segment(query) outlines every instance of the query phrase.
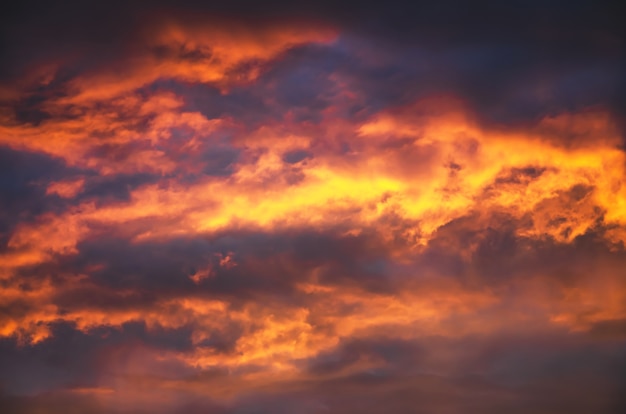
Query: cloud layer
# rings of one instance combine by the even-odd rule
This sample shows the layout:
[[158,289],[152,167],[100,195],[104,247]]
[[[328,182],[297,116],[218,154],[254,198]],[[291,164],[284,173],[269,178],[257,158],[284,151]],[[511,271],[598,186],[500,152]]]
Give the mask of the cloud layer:
[[138,2],[111,2],[104,6],[26,2],[3,17],[3,68],[0,75],[0,401],[12,413],[196,413],[500,413],[620,413],[626,406],[626,161],[624,125],[624,41],[612,3],[525,3],[519,7],[485,4],[469,9],[458,2],[445,1],[436,6],[319,3],[297,9],[277,1],[264,7],[237,1],[218,8],[187,2],[156,2],[148,10]]

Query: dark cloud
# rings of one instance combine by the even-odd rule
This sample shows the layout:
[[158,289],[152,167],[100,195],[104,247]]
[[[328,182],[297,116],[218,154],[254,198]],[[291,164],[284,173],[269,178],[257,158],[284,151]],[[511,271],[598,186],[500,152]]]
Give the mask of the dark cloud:
[[28,414],[36,412],[44,412],[52,414],[69,413],[79,413],[88,412],[96,414],[103,414],[109,411],[90,396],[84,396],[68,394],[56,394],[52,393],[35,397],[31,397],[7,395],[0,396],[0,403],[5,411],[12,414]]
[[434,269],[439,274],[455,277],[481,284],[487,280],[493,285],[508,285],[512,277],[522,279],[533,275],[540,274],[555,282],[568,285],[583,280],[601,266],[603,273],[610,272],[616,275],[625,256],[623,250],[615,250],[601,235],[607,229],[601,226],[577,237],[570,243],[563,243],[550,237],[538,240],[534,238],[519,236],[519,232],[529,228],[533,221],[528,217],[518,219],[506,214],[497,214],[486,219],[477,213],[453,220],[438,229],[436,234],[422,254],[416,258],[416,262],[427,268]]
[[[189,328],[164,330],[160,328],[147,330],[145,324],[131,322],[117,328],[102,327],[86,332],[81,332],[69,324],[61,323],[53,325],[54,340],[45,343],[17,348],[12,340],[3,340],[1,356],[3,367],[1,381],[6,392],[19,395],[31,395],[69,388],[87,388],[99,386],[103,376],[125,374],[124,362],[134,354],[142,349],[168,350],[188,351],[191,345]],[[180,371],[179,375],[189,375],[193,373],[181,365],[168,368],[173,370],[167,375],[175,375],[176,370]],[[153,372],[158,372],[160,368],[153,366]]]
[[[28,274],[46,277],[51,271],[63,273],[78,269],[98,268],[90,271],[90,279],[95,285],[68,291],[56,299],[59,305],[87,306],[101,309],[128,308],[146,305],[159,298],[199,294],[228,298],[233,301],[254,299],[265,295],[294,294],[294,284],[309,282],[314,269],[325,269],[319,276],[322,282],[339,285],[358,283],[369,289],[391,290],[394,283],[391,275],[387,274],[389,253],[378,239],[379,235],[375,232],[358,236],[342,236],[333,232],[322,233],[312,230],[295,233],[273,234],[244,232],[223,234],[212,237],[169,240],[165,243],[154,242],[132,243],[124,239],[103,237],[83,242],[78,246],[79,254],[73,257],[60,260],[52,268],[45,266],[40,269],[30,269]],[[198,286],[189,278],[205,269],[211,269],[212,274]],[[220,266],[220,261],[229,254],[236,266]],[[126,292],[119,297],[114,290],[127,288],[135,290],[131,296]],[[96,286],[113,290],[105,292]]]
[[[78,56],[86,68],[129,53],[129,39],[139,35],[142,26],[167,16],[193,22],[211,15],[244,21],[251,26],[296,18],[329,22],[368,40],[363,47],[382,49],[387,56],[375,70],[353,58],[349,75],[359,77],[359,72],[372,81],[368,88],[374,103],[378,98],[393,101],[430,93],[459,93],[475,104],[486,119],[505,124],[517,120],[532,121],[543,115],[564,109],[575,110],[591,105],[610,105],[618,116],[623,88],[624,40],[620,27],[618,2],[525,2],[514,5],[486,2],[471,6],[457,1],[446,1],[433,4],[398,1],[382,4],[374,2],[321,2],[295,6],[283,1],[264,3],[263,7],[247,1],[230,2],[226,5],[210,5],[193,2],[156,2],[148,11],[138,2],[112,2],[94,7],[76,1],[55,5],[35,1],[14,5],[14,12],[5,14],[6,62],[13,64],[64,55]],[[308,51],[297,68],[285,73],[280,65],[270,70],[282,80],[273,97],[279,102],[293,107],[304,106],[318,110],[328,105],[324,94],[332,91],[332,85],[322,83],[324,73],[335,70],[336,58],[314,56],[320,52]],[[34,94],[15,107],[19,119],[30,122],[39,122],[47,117],[38,106],[42,95]],[[384,90],[377,89],[384,78]],[[22,72],[15,66],[15,76]],[[232,102],[235,97],[224,99]]]
[[5,147],[0,147],[0,241],[0,246],[4,246],[14,227],[17,223],[17,219],[29,221],[38,215],[48,212],[61,211],[63,207],[63,203],[46,196],[47,187],[51,182],[79,175],[80,170],[68,167],[60,160],[41,154],[15,150]]
[[83,190],[76,196],[76,202],[84,202],[92,200],[99,204],[104,205],[111,202],[128,201],[130,198],[130,193],[135,189],[143,185],[155,183],[162,177],[144,173],[138,173],[136,174],[119,174],[108,176],[100,176],[91,174],[87,175]]
[[295,164],[313,156],[312,155],[311,153],[305,150],[297,150],[293,151],[290,151],[284,154],[282,159],[286,162],[291,164]]
[[[623,348],[609,343],[601,349],[591,349],[582,337],[575,340],[561,336],[548,338],[511,337],[497,338],[469,338],[458,340],[424,337],[418,343],[381,338],[347,341],[332,353],[321,355],[311,362],[311,371],[318,379],[293,383],[268,393],[253,393],[220,407],[204,398],[189,396],[186,406],[217,412],[233,413],[318,412],[341,413],[359,411],[376,413],[391,407],[398,412],[415,412],[434,413],[443,410],[496,413],[504,410],[521,413],[530,409],[542,413],[582,413],[594,410],[610,413],[619,413],[619,389],[608,384],[606,376],[620,378],[622,368],[613,362],[624,357]],[[62,397],[53,393],[32,398],[4,396],[4,401],[14,410],[30,408],[41,401],[48,401],[50,409],[58,404],[59,408],[90,399],[75,395]],[[215,374],[183,371],[179,374],[187,381],[211,383]],[[81,333],[79,342],[74,335],[67,335],[70,341],[67,345],[77,349],[80,343],[96,343]],[[45,363],[52,365],[62,363],[57,352],[48,350]],[[443,366],[437,356],[444,350],[460,359],[446,361]],[[107,336],[99,352],[118,342],[121,331],[111,339]],[[76,382],[76,387],[89,385],[89,381]],[[586,388],[586,393],[574,392],[581,387]],[[159,412],[170,412],[165,406]],[[75,370],[81,365],[76,361]]]
[[615,320],[608,320],[596,323],[590,331],[590,334],[601,338],[616,339],[620,339],[626,336],[626,320],[620,319]]

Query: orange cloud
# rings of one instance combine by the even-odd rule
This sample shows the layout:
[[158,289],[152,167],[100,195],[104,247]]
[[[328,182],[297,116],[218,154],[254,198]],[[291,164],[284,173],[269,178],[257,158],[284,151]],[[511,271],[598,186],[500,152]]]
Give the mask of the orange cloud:
[[[179,97],[166,93],[144,95],[138,90],[159,80],[175,80],[185,82],[204,83],[226,88],[230,85],[254,80],[263,69],[263,64],[278,57],[290,48],[303,44],[332,42],[336,37],[335,31],[325,27],[308,24],[250,28],[244,25],[233,31],[233,26],[222,23],[195,25],[169,21],[165,24],[143,28],[140,37],[134,41],[132,54],[92,72],[81,73],[68,83],[62,97],[48,100],[44,103],[44,110],[52,116],[38,125],[21,124],[9,113],[0,113],[0,144],[20,150],[43,152],[64,159],[69,165],[92,169],[106,175],[122,173],[144,172],[168,174],[181,166],[170,157],[167,151],[176,146],[177,151],[193,151],[198,141],[207,139],[225,120],[208,120],[197,112],[182,112],[183,101]],[[33,75],[34,82],[45,88],[54,78],[54,72],[60,65],[46,65],[42,75],[38,72]],[[185,146],[168,145],[173,131],[186,131],[189,138]],[[7,91],[6,100],[28,97],[26,92]]]
[[[420,16],[405,15],[403,6],[359,9],[319,3],[304,13],[287,5],[201,6],[190,4],[143,9],[131,1],[90,7],[78,3],[33,14],[19,8],[10,17],[7,70],[0,70],[0,367],[0,405],[12,412],[155,412],[375,413],[380,412],[454,412],[457,405],[479,412],[498,412],[520,406],[531,412],[608,412],[621,404],[626,313],[626,157],[623,119],[619,119],[620,59],[612,22],[585,8],[547,9],[546,22],[574,17],[576,33],[553,22],[528,31],[516,23],[537,13],[517,10],[510,26],[497,19],[498,41],[491,43],[491,15],[487,9],[451,28],[441,24],[440,8],[419,7]],[[582,12],[611,30],[585,24]],[[506,18],[506,6],[493,14]]]
[[[539,274],[500,283],[487,284],[472,264],[487,236],[479,232],[501,226],[502,216],[514,223],[512,231],[522,244],[548,242],[566,247],[601,227],[600,237],[616,252],[626,243],[626,158],[613,119],[601,110],[547,116],[534,124],[505,129],[481,124],[470,108],[455,98],[431,98],[403,107],[384,110],[357,121],[336,116],[337,106],[323,111],[319,124],[298,122],[293,114],[253,127],[231,117],[208,119],[201,113],[187,109],[184,98],[171,92],[148,93],[140,89],[162,79],[211,84],[222,89],[255,81],[266,64],[297,44],[334,41],[334,31],[317,28],[277,27],[270,29],[227,30],[220,26],[188,27],[172,23],[144,33],[139,54],[69,81],[67,96],[45,103],[51,117],[37,124],[20,123],[6,115],[0,126],[0,144],[22,151],[41,152],[63,160],[67,165],[98,172],[99,178],[146,172],[160,178],[128,189],[128,197],[101,202],[89,196],[57,211],[49,211],[15,225],[0,256],[0,308],[21,309],[0,317],[0,337],[16,337],[21,345],[42,343],[53,336],[52,325],[67,322],[85,334],[102,327],[119,328],[138,321],[149,331],[189,328],[192,350],[160,352],[142,349],[125,366],[117,382],[74,388],[72,392],[145,406],[144,388],[186,389],[224,401],[243,392],[308,378],[302,363],[337,349],[345,341],[385,335],[410,341],[424,337],[457,338],[505,332],[514,323],[519,331],[566,329],[578,332],[591,331],[596,323],[626,319],[626,287],[615,264],[604,265],[599,276],[576,276],[568,283],[554,282],[551,275]],[[205,238],[244,231],[265,233],[329,232],[350,239],[372,231],[388,253],[385,259],[408,275],[392,284],[393,290],[377,292],[345,281],[340,273],[331,281],[320,276],[330,264],[297,269],[300,279],[289,282],[293,301],[275,301],[267,292],[241,304],[229,296],[204,292],[224,272],[242,268],[235,252],[214,253],[180,279],[192,282],[196,291],[170,292],[136,305],[142,289],[105,287],[90,278],[106,263],[72,274],[46,274],[22,284],[22,275],[80,254],[81,244],[107,237],[131,241],[131,245],[166,243],[176,239]],[[210,391],[183,382],[155,380],[149,370],[163,359],[196,369],[224,369],[237,375]],[[455,253],[471,274],[464,283],[444,271],[415,266],[416,257],[434,248]],[[227,175],[204,175],[201,156],[226,136],[230,150],[240,155]],[[47,183],[45,194],[73,201],[92,180],[87,176]],[[330,378],[376,367],[382,363],[373,355],[326,375]],[[228,351],[204,345],[234,326],[238,327]],[[87,291],[119,305],[107,307],[76,298]],[[446,228],[470,217],[473,223],[447,239]],[[358,99],[358,92],[342,90],[340,102]],[[305,156],[288,161],[284,155],[299,151]],[[266,261],[280,263],[286,259],[277,253]],[[470,239],[461,237],[462,230],[479,234]],[[262,270],[267,263],[261,260],[254,265]]]
[[[206,178],[190,185],[173,181],[144,185],[131,192],[130,199],[99,206],[89,200],[61,214],[46,214],[31,223],[19,224],[8,243],[8,250],[1,256],[4,278],[10,280],[19,269],[77,253],[79,242],[107,233],[142,242],[200,235],[235,229],[260,229],[267,232],[290,229],[346,227],[347,234],[358,235],[363,228],[376,227],[383,236],[391,214],[412,225],[402,231],[408,250],[396,250],[394,259],[401,263],[428,245],[441,227],[474,211],[487,227],[489,214],[499,212],[521,220],[529,216],[528,224],[515,229],[519,237],[541,240],[548,237],[559,243],[571,243],[603,220],[606,224],[623,228],[624,176],[625,154],[614,146],[615,134],[607,116],[586,114],[547,119],[526,132],[492,131],[479,126],[457,108],[411,118],[429,105],[427,101],[400,113],[382,113],[352,128],[358,151],[352,162],[337,163],[332,154],[316,156],[301,166],[301,180],[291,184],[266,179],[282,172],[285,167],[280,155],[286,150],[305,146],[316,138],[286,136],[265,127],[258,133],[267,138],[256,143],[265,150],[255,163],[240,166],[229,178]],[[232,354],[225,355],[200,347],[192,353],[180,357],[186,364],[203,367],[256,365],[275,372],[297,372],[297,361],[330,350],[343,338],[391,329],[394,335],[462,335],[502,329],[512,320],[529,321],[521,309],[528,306],[543,310],[534,320],[536,324],[562,323],[574,329],[587,329],[595,322],[626,317],[623,283],[612,276],[603,278],[603,287],[578,284],[560,291],[560,298],[546,292],[541,278],[522,285],[528,293],[517,298],[522,303],[506,306],[494,291],[475,291],[456,285],[432,285],[426,288],[407,285],[405,295],[387,295],[320,285],[301,285],[302,292],[314,299],[309,305],[295,308],[275,308],[262,304],[234,310],[227,301],[196,298],[166,299],[143,309],[119,310],[79,309],[61,312],[53,300],[65,288],[44,284],[21,298],[33,307],[26,315],[5,319],[0,330],[3,336],[18,335],[23,341],[38,342],[48,337],[51,322],[66,321],[85,331],[101,326],[117,326],[139,320],[151,327],[177,328],[193,324],[195,345],[210,337],[211,332],[235,321],[244,327]],[[185,122],[196,130],[217,125],[196,114],[174,121],[173,113],[166,111],[156,116],[153,131],[145,140],[161,141],[173,123]],[[558,137],[573,129],[606,136],[605,144],[568,146],[546,138],[544,125]],[[214,266],[232,268],[235,262],[229,254],[189,277],[199,286],[214,273]],[[179,108],[174,97],[157,96],[139,108],[154,114],[154,108]],[[48,190],[68,197],[81,189],[82,181],[66,184],[52,184]],[[476,316],[480,311],[503,306],[509,318],[505,322],[501,309],[496,317]],[[471,259],[477,245],[455,246]],[[11,297],[20,296],[20,288],[13,284]],[[401,141],[400,150],[386,144]],[[349,315],[337,311],[346,308],[354,309]],[[389,227],[388,244],[395,237]]]
[[82,191],[85,181],[83,178],[75,180],[54,182],[48,185],[46,191],[46,195],[55,194],[63,198],[71,198],[75,197],[78,193]]
[[[360,150],[351,162],[337,162],[333,156],[318,156],[299,168],[300,180],[292,185],[273,178],[283,175],[286,167],[280,156],[288,148],[298,148],[315,137],[304,137],[296,141],[284,140],[279,130],[272,140],[268,140],[263,153],[254,163],[239,165],[237,170],[227,179],[207,178],[190,185],[170,181],[142,186],[131,193],[130,201],[101,206],[86,202],[65,214],[41,219],[39,223],[21,226],[8,244],[16,249],[45,229],[77,229],[61,236],[59,248],[49,233],[29,243],[47,251],[68,251],[87,234],[90,226],[106,225],[138,240],[208,233],[232,227],[247,227],[268,229],[304,226],[330,226],[346,222],[355,229],[375,223],[390,213],[419,224],[420,244],[425,244],[437,228],[472,211],[502,211],[520,218],[529,214],[533,217],[531,226],[519,230],[520,235],[532,237],[550,236],[565,243],[584,233],[602,218],[608,225],[625,226],[622,205],[626,197],[626,188],[622,185],[625,161],[623,152],[611,144],[571,148],[537,137],[532,129],[526,133],[483,130],[458,112],[440,114],[417,121],[383,114],[354,128]],[[604,115],[599,115],[607,142],[614,142],[616,133]],[[388,141],[404,140],[400,150],[380,148],[380,139]],[[198,117],[196,129],[214,128],[216,124]],[[567,135],[570,122],[562,132]],[[600,122],[595,118],[588,122]]]

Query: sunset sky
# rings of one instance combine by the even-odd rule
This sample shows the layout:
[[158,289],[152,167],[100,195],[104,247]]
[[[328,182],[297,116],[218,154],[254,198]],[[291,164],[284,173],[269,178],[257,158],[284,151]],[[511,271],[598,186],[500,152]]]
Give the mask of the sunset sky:
[[51,1],[23,0],[0,13],[0,412],[4,414],[479,414],[626,414],[626,40],[623,33],[624,13],[618,1],[396,1],[364,2],[224,1]]

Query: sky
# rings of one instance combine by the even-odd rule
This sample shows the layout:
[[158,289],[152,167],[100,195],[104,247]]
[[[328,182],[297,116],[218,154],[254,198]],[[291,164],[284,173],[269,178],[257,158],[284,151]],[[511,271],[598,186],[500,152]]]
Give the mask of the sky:
[[281,414],[626,413],[626,62],[622,7],[611,1],[410,1],[358,2],[226,1],[20,1],[0,12],[0,406],[6,414]]

